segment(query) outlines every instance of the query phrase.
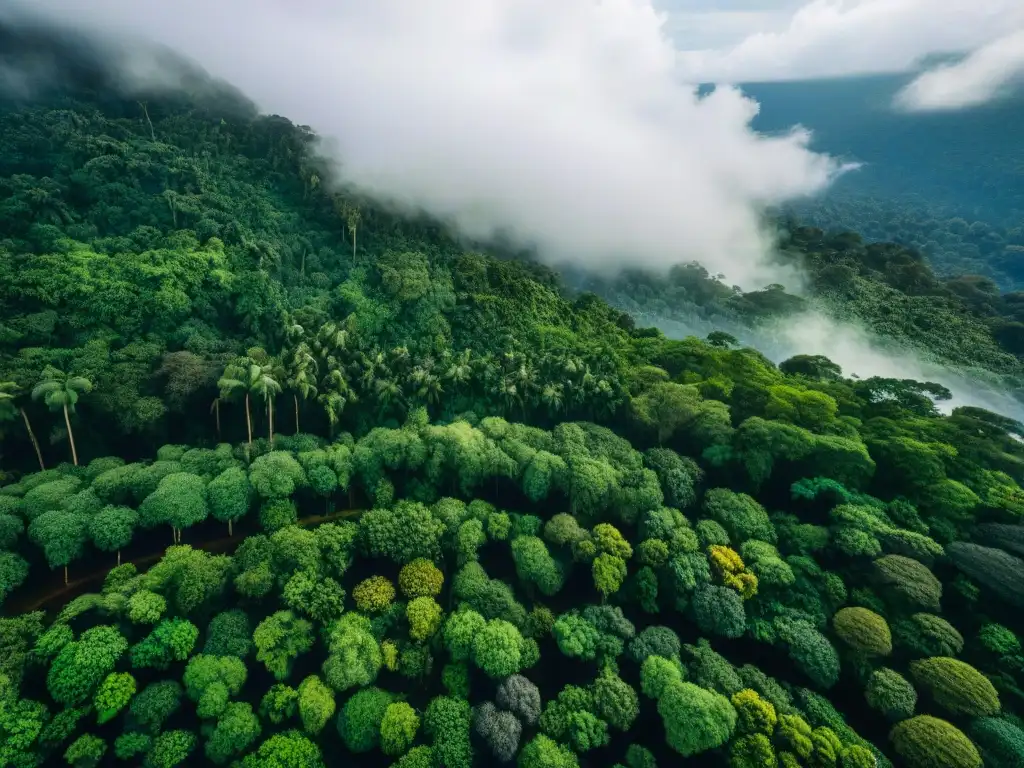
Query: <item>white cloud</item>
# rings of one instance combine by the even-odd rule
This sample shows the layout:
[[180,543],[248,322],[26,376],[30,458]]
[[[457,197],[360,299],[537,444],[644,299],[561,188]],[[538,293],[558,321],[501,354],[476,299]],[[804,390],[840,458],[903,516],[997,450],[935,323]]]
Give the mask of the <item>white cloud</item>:
[[678,81],[674,49],[650,0],[439,0],[427,4],[402,0],[308,0],[303,5],[281,0],[149,0],[145,4],[126,0],[32,0],[31,8],[52,18],[109,34],[140,33],[183,52],[250,95],[262,108],[310,126],[339,143],[347,176],[369,191],[455,219],[469,235],[484,235],[501,226],[538,245],[549,259],[576,259],[592,266],[661,265],[696,258],[743,286],[762,285],[774,278],[759,266],[767,245],[758,223],[762,206],[820,191],[838,169],[831,160],[808,150],[806,133],[763,139],[748,128],[758,105],[727,88],[702,99]]
[[956,64],[937,67],[920,75],[897,94],[896,105],[910,111],[929,111],[962,109],[986,103],[1006,92],[1010,86],[1024,79],[1024,28],[1000,38],[976,51]]
[[680,65],[686,77],[697,80],[723,82],[745,82],[798,79],[909,71],[924,57],[938,53],[969,52],[1015,29],[1024,28],[1024,4],[1019,0],[812,0],[792,12],[786,25],[780,29],[777,20],[770,26],[754,30],[733,44],[720,47],[705,45],[680,53]]

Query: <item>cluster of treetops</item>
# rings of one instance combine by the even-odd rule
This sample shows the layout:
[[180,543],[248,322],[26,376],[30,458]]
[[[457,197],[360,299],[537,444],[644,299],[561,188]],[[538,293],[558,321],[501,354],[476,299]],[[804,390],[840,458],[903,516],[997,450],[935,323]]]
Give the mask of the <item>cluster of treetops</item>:
[[[470,252],[437,221],[404,218],[339,189],[315,156],[314,134],[222,93],[126,98],[81,67],[34,103],[0,102],[0,423],[6,475],[0,490],[0,595],[15,607],[49,569],[72,575],[110,569],[94,592],[74,598],[54,616],[32,610],[0,619],[0,763],[170,766],[206,761],[247,766],[315,766],[346,749],[383,765],[460,767],[496,759],[534,768],[595,764],[650,768],[692,756],[731,766],[972,768],[1016,765],[1024,746],[1021,724],[1024,569],[1024,425],[974,407],[941,416],[934,403],[950,394],[936,384],[890,379],[851,380],[824,357],[798,356],[777,365],[722,333],[673,341],[591,294],[570,297],[554,272],[525,261]],[[976,328],[975,362],[1006,372],[1018,359],[993,336],[992,319],[932,275],[913,252],[790,226],[789,245],[834,298],[865,309],[875,295],[878,321],[924,328],[927,318]],[[800,301],[775,287],[743,296],[706,277],[691,282],[716,300],[771,315]],[[120,559],[161,551],[164,558],[147,570]],[[992,310],[1003,317],[1014,302],[1009,294]]]
[[[1024,701],[1020,609],[1024,604],[1024,496],[995,464],[1020,463],[1020,449],[990,413],[922,414],[894,405],[868,420],[892,431],[868,439],[795,423],[827,402],[824,392],[775,385],[768,418],[753,415],[733,429],[724,402],[699,398],[699,387],[660,381],[633,398],[630,414],[657,444],[641,452],[607,427],[566,421],[549,430],[492,416],[432,424],[421,407],[400,427],[376,427],[364,436],[273,435],[210,448],[163,445],[152,462],[103,457],[31,473],[0,489],[0,581],[5,595],[25,579],[31,557],[55,569],[105,565],[103,581],[47,617],[41,610],[0,619],[0,763],[93,766],[116,760],[162,768],[205,760],[217,765],[306,767],[342,750],[403,768],[464,768],[493,759],[527,768],[573,768],[581,763],[649,767],[693,756],[732,768],[832,767],[1003,768],[1019,765],[1024,733],[1016,712]],[[120,556],[146,528],[175,544],[144,572]],[[229,555],[187,545],[212,524],[229,534],[235,524],[253,526]],[[370,509],[323,515],[354,492],[368,499]],[[817,380],[806,372],[781,374],[809,384]]]

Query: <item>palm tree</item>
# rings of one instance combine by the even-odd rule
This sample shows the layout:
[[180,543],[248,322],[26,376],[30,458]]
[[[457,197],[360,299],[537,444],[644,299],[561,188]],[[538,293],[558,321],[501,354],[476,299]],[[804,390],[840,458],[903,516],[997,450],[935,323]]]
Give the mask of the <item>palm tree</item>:
[[75,407],[81,394],[87,393],[92,390],[92,383],[86,378],[66,373],[52,366],[47,366],[42,375],[42,379],[33,389],[31,395],[33,400],[42,400],[53,411],[63,410],[74,465],[78,466],[78,459],[70,419],[70,414],[75,412]]
[[215,414],[215,420],[217,439],[220,440],[221,435],[220,406],[223,397],[217,397],[212,401],[210,410],[211,414]]
[[268,432],[271,448],[274,440],[273,423],[274,411],[273,407],[274,397],[282,391],[282,387],[278,381],[272,364],[263,366],[253,366],[259,371],[251,381],[250,391],[266,401],[268,416]]
[[0,382],[0,422],[16,418],[16,412],[20,412],[37,457],[41,472],[45,468],[40,447],[33,430],[25,408],[18,403],[18,399],[21,393],[20,387],[15,382]]
[[250,383],[254,375],[258,375],[260,368],[251,361],[245,358],[227,366],[218,382],[221,395],[218,401],[229,398],[239,392],[244,393],[245,408],[247,429],[248,445],[252,445],[252,425],[250,407]]
[[247,429],[248,445],[252,445],[252,422],[250,404],[251,395],[255,394],[264,398],[267,402],[269,421],[269,436],[273,442],[273,414],[272,397],[281,391],[281,386],[271,374],[272,366],[257,364],[251,357],[241,359],[226,367],[223,375],[218,382],[222,398],[226,398],[238,393],[244,393]]
[[295,349],[290,358],[289,365],[289,373],[286,383],[293,396],[295,415],[295,433],[299,434],[299,396],[304,400],[315,399],[318,393],[316,382],[316,375],[318,371],[318,365],[309,348],[305,342],[301,342]]

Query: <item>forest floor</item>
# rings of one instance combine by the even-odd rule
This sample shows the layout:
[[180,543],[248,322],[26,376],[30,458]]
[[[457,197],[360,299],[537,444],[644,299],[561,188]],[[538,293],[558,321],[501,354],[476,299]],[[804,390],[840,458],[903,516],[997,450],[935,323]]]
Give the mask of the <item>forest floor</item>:
[[[77,597],[88,592],[93,585],[102,585],[112,565],[54,587],[41,584],[34,590],[23,592],[5,606],[5,614],[14,615],[47,609],[55,606],[60,607]],[[230,552],[244,540],[247,534],[238,531],[232,536],[220,536],[183,542],[194,548],[213,553]],[[356,517],[364,511],[360,509],[345,509],[322,515],[310,516],[299,519],[296,524],[301,527],[312,527],[329,522]],[[165,548],[139,556],[125,559],[121,563],[133,563],[141,572],[164,556]],[[59,568],[53,574],[61,573]]]

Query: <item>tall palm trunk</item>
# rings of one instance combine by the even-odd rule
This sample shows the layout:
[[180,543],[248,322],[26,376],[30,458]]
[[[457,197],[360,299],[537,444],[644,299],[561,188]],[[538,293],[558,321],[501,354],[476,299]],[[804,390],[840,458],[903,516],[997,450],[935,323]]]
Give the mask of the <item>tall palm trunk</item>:
[[218,397],[214,402],[215,419],[217,439],[220,440],[221,436],[220,409],[220,400]]
[[247,426],[248,444],[251,448],[252,442],[252,425],[250,411],[250,396],[247,391],[245,398],[245,405]]
[[269,438],[272,449],[274,437],[273,432],[273,397],[269,396],[267,401],[268,411],[268,422]]
[[297,394],[293,394],[295,417],[295,434],[298,435],[300,430],[299,425],[299,404]]
[[229,537],[233,537],[233,523],[232,519],[229,518],[228,523]]
[[68,574],[68,567],[66,564],[63,568],[64,580],[64,584],[67,585],[69,581]]
[[71,425],[70,422],[68,407],[64,405],[63,410],[73,459],[73,463],[76,467],[78,464],[78,458]]
[[20,410],[29,436],[37,457],[41,470],[45,470],[43,459],[40,447],[30,423],[27,413],[23,407]]
[[121,564],[121,549],[117,550],[117,565],[120,566]]

